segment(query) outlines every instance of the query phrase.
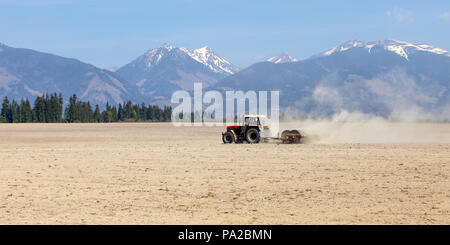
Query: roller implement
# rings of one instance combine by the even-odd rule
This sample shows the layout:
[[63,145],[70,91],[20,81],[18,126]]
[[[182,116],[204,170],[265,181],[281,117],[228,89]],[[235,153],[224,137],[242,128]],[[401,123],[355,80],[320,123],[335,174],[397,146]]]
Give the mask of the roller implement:
[[283,143],[287,144],[291,144],[300,143],[302,136],[298,130],[284,130],[281,134],[279,138],[282,142]]
[[295,144],[300,143],[303,136],[298,130],[284,130],[280,135],[278,132],[278,137],[269,137],[270,133],[268,133],[271,129],[271,128],[265,115],[245,115],[242,121],[236,125],[231,126],[227,126],[226,131],[222,133],[222,137],[223,143],[227,144],[236,143],[245,143],[256,144],[262,142],[267,142],[271,140],[278,141],[285,144]]

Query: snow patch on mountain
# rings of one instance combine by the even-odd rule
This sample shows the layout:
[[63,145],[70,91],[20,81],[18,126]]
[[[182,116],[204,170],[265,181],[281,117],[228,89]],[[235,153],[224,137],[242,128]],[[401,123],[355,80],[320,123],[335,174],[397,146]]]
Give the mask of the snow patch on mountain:
[[106,70],[113,72],[115,72],[121,67],[117,66],[114,66],[106,68]]
[[139,58],[138,62],[141,60],[143,60],[146,65],[147,68],[149,68],[157,64],[161,61],[162,57],[172,50],[174,47],[169,44],[164,44],[162,47],[155,49],[150,50],[145,54]]
[[383,47],[387,50],[395,53],[403,57],[408,60],[408,56],[403,47],[402,46],[394,45],[386,45],[388,46]]
[[417,51],[428,52],[441,55],[445,55],[450,57],[450,53],[448,51],[426,44],[415,44],[397,40],[389,40],[369,42],[364,42],[356,40],[352,40],[333,48],[329,50],[314,56],[313,57],[329,56],[335,53],[343,52],[352,48],[365,48],[370,54],[373,47],[381,47],[388,51],[393,52],[409,60],[409,54]]
[[239,68],[233,65],[229,62],[218,55],[210,48],[206,46],[204,46],[204,47],[190,51],[186,49],[185,50],[186,53],[194,59],[199,62],[205,65],[217,73],[233,74],[238,71],[239,71]]
[[285,53],[282,53],[278,55],[268,59],[267,61],[278,64],[279,63],[289,63],[298,61],[297,59]]
[[166,51],[170,51],[176,47],[168,43],[165,43],[162,47],[162,48],[168,50]]

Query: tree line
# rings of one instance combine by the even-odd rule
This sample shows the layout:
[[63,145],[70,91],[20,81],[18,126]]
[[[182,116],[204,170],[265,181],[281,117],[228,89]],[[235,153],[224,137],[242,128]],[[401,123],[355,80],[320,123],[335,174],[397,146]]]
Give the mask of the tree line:
[[22,99],[20,103],[15,100],[10,101],[7,96],[3,100],[0,117],[0,123],[60,123],[64,122],[71,123],[92,123],[115,122],[127,121],[128,122],[146,121],[159,122],[166,122],[171,120],[172,108],[169,106],[160,107],[156,105],[135,104],[130,101],[113,106],[107,102],[106,106],[102,111],[97,103],[93,109],[89,101],[80,101],[75,94],[70,97],[67,106],[63,109],[64,100],[62,94],[54,93],[36,97],[33,106],[28,99]]

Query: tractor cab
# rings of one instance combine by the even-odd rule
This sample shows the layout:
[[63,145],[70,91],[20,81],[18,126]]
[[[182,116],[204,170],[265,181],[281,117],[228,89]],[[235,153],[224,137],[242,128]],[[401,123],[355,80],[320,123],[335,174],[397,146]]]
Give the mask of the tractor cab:
[[246,115],[244,118],[244,125],[247,126],[254,126],[260,128],[261,126],[261,122],[260,117],[256,116]]

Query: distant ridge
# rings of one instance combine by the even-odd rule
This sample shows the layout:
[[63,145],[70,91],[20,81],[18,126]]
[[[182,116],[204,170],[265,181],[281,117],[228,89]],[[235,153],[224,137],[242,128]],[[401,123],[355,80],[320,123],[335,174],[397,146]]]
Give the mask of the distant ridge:
[[141,100],[138,94],[126,87],[126,81],[115,73],[87,64],[75,59],[67,58],[23,48],[13,48],[0,43],[0,97],[8,96],[18,100],[22,98],[32,98],[45,93],[62,93],[67,96],[76,93],[84,100],[90,100],[92,103],[104,105],[108,100],[112,103],[119,103],[129,99],[137,101]]
[[267,61],[278,64],[283,63],[289,63],[298,61],[297,59],[285,53],[282,53],[278,55],[270,58]]

